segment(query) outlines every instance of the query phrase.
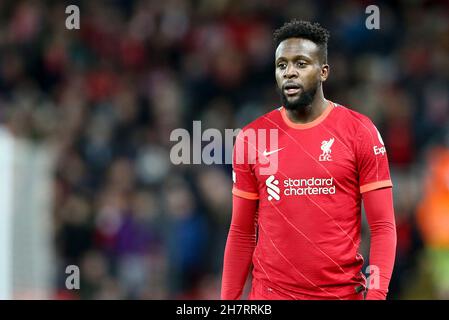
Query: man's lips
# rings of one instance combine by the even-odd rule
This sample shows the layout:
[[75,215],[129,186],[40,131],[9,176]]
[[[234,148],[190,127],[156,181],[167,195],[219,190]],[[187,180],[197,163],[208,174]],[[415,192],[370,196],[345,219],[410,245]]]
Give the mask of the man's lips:
[[288,83],[283,86],[283,91],[284,91],[286,95],[291,96],[296,95],[302,91],[302,86],[298,85],[300,84],[292,83]]
[[293,96],[297,94],[302,91],[302,86],[298,84],[293,82],[288,82],[290,83],[286,83],[283,87],[283,90],[287,96]]
[[300,88],[291,88],[287,89],[284,89],[284,92],[289,96],[295,95],[299,93],[302,89]]

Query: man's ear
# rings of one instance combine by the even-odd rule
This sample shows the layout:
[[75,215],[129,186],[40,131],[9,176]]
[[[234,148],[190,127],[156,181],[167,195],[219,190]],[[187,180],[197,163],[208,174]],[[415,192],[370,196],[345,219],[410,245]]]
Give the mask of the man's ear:
[[322,82],[326,81],[327,77],[328,79],[330,68],[328,64],[323,64],[321,68],[320,77],[321,82]]

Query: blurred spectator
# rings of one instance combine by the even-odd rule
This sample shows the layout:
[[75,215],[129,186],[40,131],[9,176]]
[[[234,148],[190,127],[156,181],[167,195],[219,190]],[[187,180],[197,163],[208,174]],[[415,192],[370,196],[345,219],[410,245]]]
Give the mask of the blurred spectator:
[[434,287],[437,299],[449,299],[449,278],[446,271],[449,267],[449,148],[437,148],[431,151],[429,158],[429,172],[425,182],[424,195],[423,199],[418,208],[417,218],[419,227],[426,245],[425,255],[423,256],[426,266],[430,273],[431,285]]
[[166,210],[167,213],[165,231],[165,239],[167,243],[170,282],[172,286],[171,291],[176,298],[180,293],[185,298],[189,298],[189,296],[196,287],[205,268],[205,251],[208,240],[206,220],[202,212],[199,211],[194,201],[193,195],[186,183],[177,177],[173,177],[165,184]]

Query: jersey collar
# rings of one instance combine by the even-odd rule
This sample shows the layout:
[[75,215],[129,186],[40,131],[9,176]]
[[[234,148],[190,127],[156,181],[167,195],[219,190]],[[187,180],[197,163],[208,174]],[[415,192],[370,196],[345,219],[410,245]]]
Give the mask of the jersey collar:
[[290,127],[296,129],[306,129],[314,127],[318,125],[325,120],[332,110],[333,110],[334,106],[333,102],[332,102],[328,100],[328,105],[321,115],[312,121],[304,124],[292,122],[287,116],[285,107],[282,106],[280,109],[281,115],[285,123]]

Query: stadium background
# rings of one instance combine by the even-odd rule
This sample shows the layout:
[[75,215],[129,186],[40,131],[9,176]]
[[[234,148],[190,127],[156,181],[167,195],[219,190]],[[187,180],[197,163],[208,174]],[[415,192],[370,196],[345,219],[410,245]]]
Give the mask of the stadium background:
[[[170,132],[177,128],[192,129],[192,120],[202,120],[202,128],[238,128],[279,104],[274,78],[272,31],[291,18],[318,21],[330,30],[329,59],[331,74],[324,86],[325,97],[370,116],[382,133],[390,159],[394,190],[398,241],[396,263],[390,287],[389,299],[449,299],[449,291],[449,29],[449,2],[424,0],[385,2],[355,1],[203,0],[129,1],[0,1],[0,201],[1,215],[0,294],[7,298],[96,299],[218,299],[223,253],[231,212],[231,169],[229,165],[174,165],[170,163]],[[76,3],[81,8],[81,30],[66,30],[65,6]],[[69,291],[65,287],[66,265],[78,265],[81,273],[81,289]],[[380,30],[366,30],[365,7],[376,3],[380,9]],[[362,252],[367,260],[369,242],[368,229],[365,222]]]

